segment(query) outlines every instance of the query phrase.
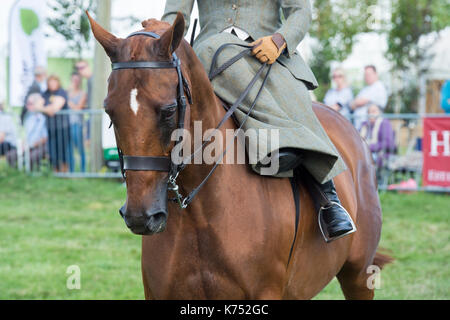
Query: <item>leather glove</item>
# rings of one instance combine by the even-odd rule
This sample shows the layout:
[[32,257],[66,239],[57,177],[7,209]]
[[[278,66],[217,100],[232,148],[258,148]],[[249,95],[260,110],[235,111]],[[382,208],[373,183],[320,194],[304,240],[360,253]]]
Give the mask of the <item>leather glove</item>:
[[282,53],[284,49],[285,49],[287,45],[282,35],[278,33],[273,34],[275,35],[263,37],[257,40],[250,44],[255,47],[252,50],[252,55],[256,55],[256,58],[262,63],[266,62],[269,64],[273,64]]

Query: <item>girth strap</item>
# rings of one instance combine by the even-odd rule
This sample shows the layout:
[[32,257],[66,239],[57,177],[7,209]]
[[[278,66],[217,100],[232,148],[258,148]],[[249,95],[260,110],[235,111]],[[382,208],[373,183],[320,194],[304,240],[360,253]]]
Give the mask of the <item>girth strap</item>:
[[300,200],[298,184],[299,182],[299,174],[297,169],[295,170],[294,171],[294,176],[291,178],[289,178],[291,185],[293,193],[294,200],[295,206],[295,226],[294,237],[290,250],[287,265],[288,267],[291,260],[294,247],[298,231],[298,227],[300,218]]

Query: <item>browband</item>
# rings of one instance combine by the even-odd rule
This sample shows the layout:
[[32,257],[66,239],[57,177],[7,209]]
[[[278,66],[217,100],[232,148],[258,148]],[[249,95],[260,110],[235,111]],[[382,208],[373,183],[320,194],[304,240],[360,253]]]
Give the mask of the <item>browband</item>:
[[[180,63],[175,53],[173,53],[173,61],[138,61],[122,62],[118,62],[112,63],[112,70],[127,69],[156,69],[175,68],[179,67]],[[160,36],[156,33],[144,31],[138,31],[140,32],[135,32],[129,35],[127,39],[134,36],[142,35],[157,39],[160,39]]]

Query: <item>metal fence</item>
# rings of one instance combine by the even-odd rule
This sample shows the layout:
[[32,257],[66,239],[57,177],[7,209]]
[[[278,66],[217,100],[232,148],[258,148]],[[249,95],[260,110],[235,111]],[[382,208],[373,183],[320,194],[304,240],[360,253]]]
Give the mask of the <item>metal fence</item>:
[[14,124],[15,132],[11,135],[15,137],[15,142],[11,143],[14,149],[2,153],[9,165],[32,174],[40,174],[51,171],[56,177],[77,178],[121,178],[120,168],[113,130],[109,128],[109,123],[106,115],[103,110],[88,110],[80,111],[64,110],[59,112],[53,117],[48,118],[38,113],[28,113],[21,122],[18,116],[13,114],[3,115],[9,117]]
[[[16,136],[15,151],[9,151],[7,158],[11,164],[21,170],[35,174],[39,174],[43,172],[53,172],[56,177],[79,178],[120,178],[121,176],[113,129],[109,127],[110,122],[103,110],[92,110],[76,111],[66,110],[60,112],[43,126],[41,122],[43,116],[34,114],[26,117],[23,124],[17,116],[11,117],[16,129]],[[422,125],[423,117],[446,116],[441,114],[437,115],[399,114],[383,114],[383,119],[387,119],[393,131],[394,147],[385,148],[372,153],[377,167],[377,174],[379,189],[386,190],[428,190],[442,192],[449,192],[449,188],[440,188],[422,187]],[[93,141],[95,135],[99,140]],[[5,157],[4,151],[1,157]]]

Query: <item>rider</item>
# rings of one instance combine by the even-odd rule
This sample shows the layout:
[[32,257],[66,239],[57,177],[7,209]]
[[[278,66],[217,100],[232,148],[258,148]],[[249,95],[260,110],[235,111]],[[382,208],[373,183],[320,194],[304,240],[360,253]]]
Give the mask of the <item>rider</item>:
[[[279,177],[291,177],[293,170],[301,164],[318,183],[319,188],[328,200],[323,217],[329,241],[356,231],[350,216],[341,205],[332,179],[347,168],[314,113],[308,90],[315,89],[318,85],[313,73],[295,49],[308,31],[311,21],[311,6],[309,0],[197,0],[201,30],[194,46],[194,50],[208,73],[214,52],[224,43],[234,43],[254,46],[251,56],[246,56],[229,67],[212,81],[215,93],[222,99],[229,103],[235,102],[264,62],[272,66],[269,80],[261,94],[257,103],[242,129],[279,129],[279,143],[277,149],[258,149],[258,159],[264,159],[278,153],[279,167],[273,175]],[[167,0],[165,12],[161,20],[173,23],[178,11],[184,15],[187,33],[194,0]],[[259,87],[256,85],[234,114],[240,122],[245,118]],[[231,46],[220,53],[216,66],[221,65],[237,54],[242,48]],[[262,161],[252,166],[253,170],[261,174]]]

